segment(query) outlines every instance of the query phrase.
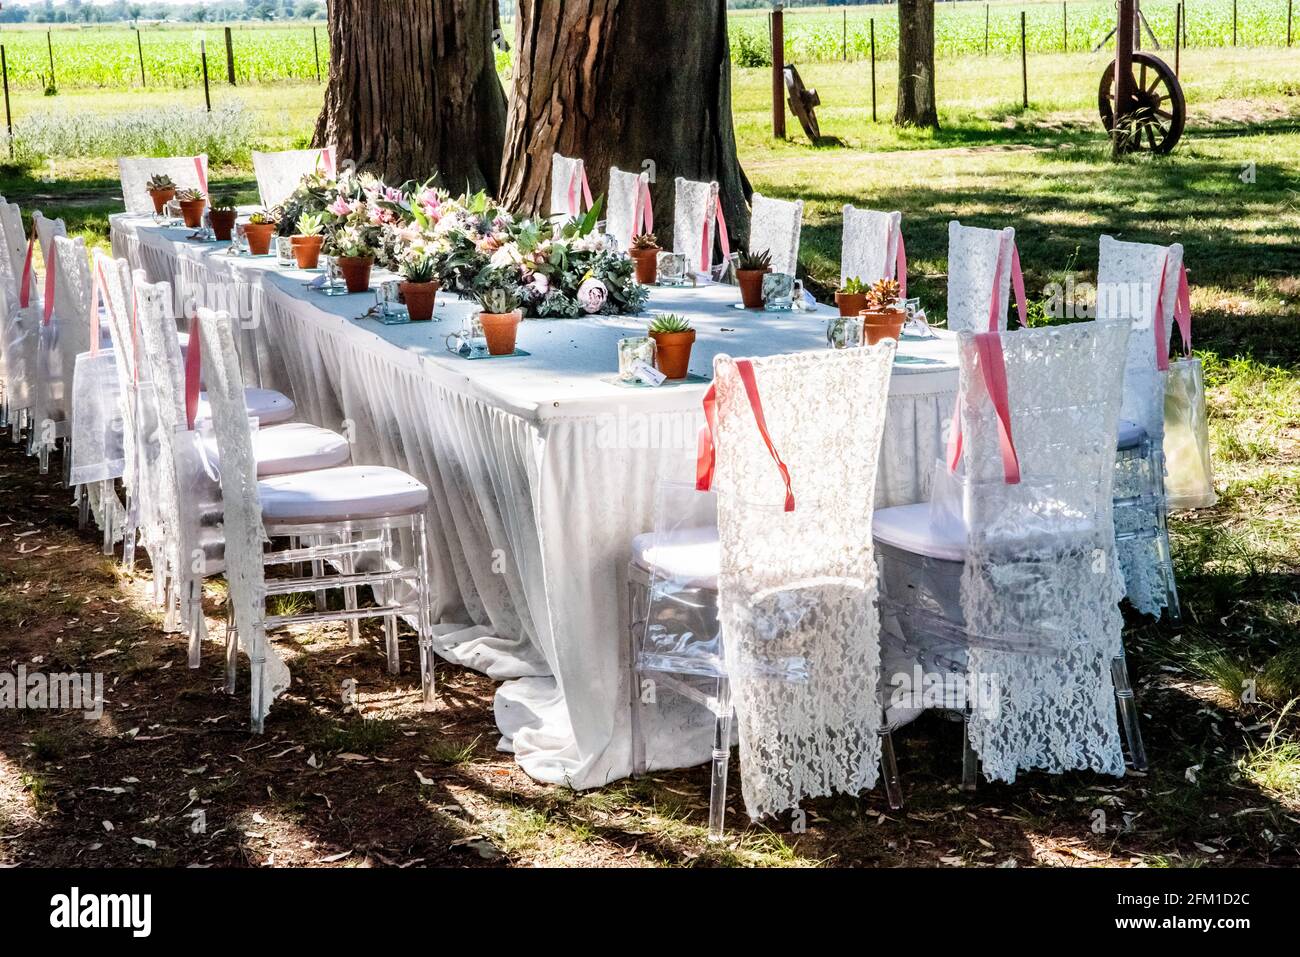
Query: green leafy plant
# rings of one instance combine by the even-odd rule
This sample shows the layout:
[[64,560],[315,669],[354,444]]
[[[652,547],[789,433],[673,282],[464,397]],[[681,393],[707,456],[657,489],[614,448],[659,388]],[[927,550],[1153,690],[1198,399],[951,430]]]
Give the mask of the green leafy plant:
[[851,295],[861,294],[869,292],[869,287],[857,276],[847,277],[842,287],[838,291],[844,294]]
[[211,206],[212,213],[229,213],[237,211],[237,207],[233,201],[228,197],[222,197],[219,199],[214,199]]
[[897,281],[892,279],[881,279],[873,284],[867,294],[867,305],[870,310],[885,310],[897,308],[899,300],[899,285]]
[[408,283],[427,283],[433,281],[436,277],[436,262],[432,256],[424,255],[406,257],[401,263],[399,269],[402,276]]
[[750,251],[742,252],[739,256],[739,262],[738,269],[744,271],[768,271],[771,267],[771,253],[766,250],[756,252]]
[[686,318],[678,314],[662,314],[655,317],[649,326],[649,333],[679,333],[692,331],[693,327]]
[[486,284],[475,290],[474,297],[485,313],[500,315],[512,312],[519,308],[522,301],[519,291],[513,284],[490,279]]
[[178,190],[176,194],[176,199],[180,202],[192,202],[206,199],[206,194],[201,190],[196,188],[186,188]]
[[631,248],[636,250],[655,249],[659,248],[656,235],[652,233],[644,233],[633,238]]
[[155,174],[148,179],[147,186],[148,191],[161,191],[175,188],[175,183],[168,174]]
[[314,236],[322,233],[325,225],[324,215],[320,213],[304,213],[297,218],[296,233],[301,236]]
[[269,211],[263,210],[258,210],[251,215],[248,221],[249,225],[273,225],[278,222]]

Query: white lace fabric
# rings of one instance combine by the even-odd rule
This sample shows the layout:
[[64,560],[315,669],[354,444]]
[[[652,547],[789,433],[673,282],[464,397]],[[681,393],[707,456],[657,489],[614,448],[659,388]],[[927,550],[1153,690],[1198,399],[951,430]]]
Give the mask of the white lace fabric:
[[322,149],[304,149],[269,152],[252,151],[252,163],[259,190],[261,205],[266,209],[271,209],[283,203],[296,189],[304,176],[323,168]]
[[580,215],[583,198],[581,183],[584,167],[583,159],[566,157],[559,154],[553,154],[551,166],[551,195],[550,212],[552,216],[566,217]]
[[1053,772],[1082,769],[1122,775],[1123,764],[1109,664],[1121,647],[1120,585],[1111,511],[1113,466],[1122,362],[1129,324],[1122,322],[1094,322],[1001,334],[1020,483],[1006,484],[996,414],[986,386],[973,333],[962,333],[960,347],[963,393],[961,409],[968,491],[968,547],[960,590],[967,631],[976,636],[1016,635],[1023,652],[998,650],[975,641],[968,657],[971,674],[997,684],[997,714],[975,707],[969,721],[971,742],[989,779],[1012,782],[1019,770],[1037,768]]
[[685,254],[688,271],[707,274],[711,268],[711,262],[701,257],[711,259],[716,227],[716,212],[719,186],[716,182],[689,181],[679,176],[675,181],[675,193],[673,239],[673,252]]
[[606,232],[618,242],[620,248],[626,251],[631,248],[631,243],[638,228],[637,218],[638,198],[643,181],[648,180],[648,174],[627,172],[611,166],[609,173],[606,208]]
[[[733,359],[722,354],[714,361],[717,390],[717,475],[720,554],[718,600],[739,733],[741,778],[746,809],[755,818],[792,809],[804,798],[872,788],[878,776],[880,708],[876,693],[879,669],[879,617],[876,609],[877,573],[871,539],[872,502],[895,343],[861,349],[752,359],[769,433],[791,475],[796,510],[784,512],[785,488],[777,466],[762,440]],[[852,422],[843,421],[843,408],[853,408]]]
[[[953,220],[949,226],[947,321],[949,330],[982,332],[989,331],[990,304],[997,295],[998,330],[1007,329],[1007,310],[1010,298],[1012,248],[1014,244],[1014,229],[1009,227],[999,230],[965,226]],[[999,279],[994,289],[995,275]]]
[[768,198],[756,192],[752,195],[749,251],[756,253],[766,250],[771,256],[771,267],[773,272],[795,275],[797,271],[801,225],[804,204],[802,200],[791,201]]
[[885,278],[896,278],[898,242],[901,235],[901,213],[857,209],[851,205],[844,205],[843,213],[842,249],[840,283],[842,287],[848,279],[856,277],[868,285]]
[[261,514],[256,465],[245,407],[244,388],[230,315],[199,310],[199,321],[206,384],[220,461],[220,483],[225,549],[225,570],[239,642],[250,660],[252,726],[260,728],[276,697],[289,687],[291,673],[267,639],[264,626],[265,602],[263,551],[266,538]]
[[19,207],[0,198],[0,353],[2,357],[5,397],[12,414],[31,406],[30,384],[35,374],[37,341],[29,318],[19,307],[19,284],[25,258],[26,240]]
[[[147,187],[149,179],[156,175],[163,174],[170,177],[178,189],[207,189],[198,174],[193,157],[152,157],[137,156],[119,158],[118,162],[125,209],[130,213],[149,214],[154,213],[154,204]],[[207,156],[201,154],[199,158],[206,178],[208,166]]]

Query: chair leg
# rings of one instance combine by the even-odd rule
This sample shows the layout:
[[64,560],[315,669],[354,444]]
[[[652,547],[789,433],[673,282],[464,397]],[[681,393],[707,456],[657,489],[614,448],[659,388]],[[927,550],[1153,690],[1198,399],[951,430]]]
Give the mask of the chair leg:
[[891,810],[901,810],[903,806],[903,798],[894,745],[891,731],[886,728],[880,732],[881,758],[881,774],[884,784],[888,803]]
[[189,668],[194,669],[200,668],[202,644],[206,634],[206,622],[202,606],[202,579],[192,578],[187,583],[185,599],[186,604],[183,620],[187,622],[189,631]]
[[417,517],[413,531],[417,553],[417,587],[419,591],[417,598],[418,610],[417,622],[422,694],[423,704],[426,710],[433,710],[436,704],[435,652],[433,647],[432,614],[429,591],[430,586],[428,560],[426,520],[424,514]]
[[84,531],[88,528],[90,520],[90,500],[85,486],[77,486],[76,490],[77,510],[78,514],[77,521],[77,527],[79,531]]
[[960,788],[964,791],[974,791],[977,787],[979,767],[979,758],[971,743],[969,731],[969,718],[965,717],[962,724],[963,737],[962,776]]
[[[344,606],[346,610],[356,610],[358,606],[358,594],[355,586],[346,586],[344,590]],[[344,574],[354,574],[356,566],[354,554],[348,554],[342,557],[342,567]],[[349,638],[354,642],[359,641],[359,619],[353,618],[348,621]],[[349,544],[352,540],[351,532],[345,532],[345,539]]]
[[232,610],[228,599],[226,613],[225,656],[226,677],[225,692],[230,695],[235,694],[237,682],[238,638],[237,628],[233,620]]
[[727,782],[730,753],[730,739],[732,712],[729,682],[727,678],[718,678],[718,709],[715,721],[715,734],[712,752],[712,773],[709,812],[708,838],[712,843],[723,840]]
[[644,737],[640,682],[641,678],[637,665],[638,655],[637,628],[645,626],[641,619],[641,598],[644,590],[636,583],[629,581],[628,587],[629,629],[628,640],[629,666],[629,704],[631,747],[631,773],[634,778],[642,777],[646,772],[646,750]]
[[[325,589],[317,589],[314,593],[315,608],[317,612],[325,612],[327,608],[327,595]],[[311,563],[312,577],[318,581],[323,579],[325,575],[325,565],[323,559],[313,559]],[[312,545],[317,546],[323,544],[323,539],[318,537],[310,540]]]
[[1139,716],[1127,668],[1125,655],[1122,651],[1112,659],[1112,678],[1121,719],[1121,725],[1129,750],[1132,765],[1135,771],[1146,772],[1148,765],[1139,725]]
[[[394,675],[400,674],[400,660],[397,629],[397,615],[386,615],[383,620],[388,673]],[[390,529],[385,529],[382,536],[381,559],[384,570],[389,570],[393,548],[392,533]],[[381,586],[381,601],[390,608],[396,601],[396,584],[389,582]]]

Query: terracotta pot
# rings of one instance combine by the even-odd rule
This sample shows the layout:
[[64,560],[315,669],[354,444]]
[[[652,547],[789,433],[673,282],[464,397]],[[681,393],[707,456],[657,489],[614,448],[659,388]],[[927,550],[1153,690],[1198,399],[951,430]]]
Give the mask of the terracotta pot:
[[174,198],[176,191],[176,187],[168,187],[163,189],[150,189],[149,193],[154,204],[155,209],[155,213],[161,215],[167,202]]
[[514,354],[518,327],[522,314],[520,310],[504,314],[480,313],[479,319],[484,331],[489,353],[496,356]]
[[667,379],[678,380],[686,378],[693,344],[696,337],[696,331],[692,329],[682,332],[649,332],[650,337],[656,342],[656,365]]
[[434,312],[436,294],[440,288],[440,282],[436,281],[416,282],[403,281],[399,286],[402,298],[406,306],[411,321],[426,321],[431,320]]
[[254,255],[265,255],[269,253],[272,238],[277,228],[277,224],[269,223],[254,224],[250,223],[245,225],[245,233],[248,243],[250,253]]
[[301,269],[313,269],[317,267],[324,238],[322,235],[294,235],[290,241],[297,266]]
[[887,309],[883,310],[874,310],[864,309],[857,314],[864,319],[864,333],[867,345],[873,345],[887,338],[899,339],[907,314],[902,310]]
[[834,295],[835,302],[839,310],[839,314],[844,317],[856,316],[866,308],[867,293],[845,293],[837,290]]
[[374,260],[373,256],[357,257],[341,256],[337,258],[339,269],[349,293],[360,293],[368,291],[370,287],[370,275]]
[[762,284],[763,276],[772,270],[767,269],[763,270],[737,270],[736,273],[741,292],[743,306],[748,309],[759,309],[763,307],[762,292]]
[[184,222],[187,227],[196,228],[202,224],[202,216],[207,204],[207,199],[181,201],[180,205]]
[[210,211],[210,219],[214,234],[218,241],[230,241],[237,218],[237,211],[233,209],[222,210],[214,209]]
[[657,278],[657,257],[661,249],[657,246],[631,250],[630,254],[636,265],[635,274],[637,282],[647,286],[653,284]]

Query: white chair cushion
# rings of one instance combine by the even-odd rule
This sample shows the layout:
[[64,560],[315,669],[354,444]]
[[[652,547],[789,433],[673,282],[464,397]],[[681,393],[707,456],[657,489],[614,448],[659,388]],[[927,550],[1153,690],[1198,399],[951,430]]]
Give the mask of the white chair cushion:
[[[252,446],[259,478],[290,473],[334,468],[348,463],[350,456],[350,450],[346,439],[335,432],[305,423],[288,423],[257,430],[252,433]],[[210,432],[204,435],[205,454],[211,462],[220,463],[215,435]]]
[[305,524],[337,522],[409,515],[425,508],[429,492],[423,484],[400,470],[379,466],[347,466],[268,477],[258,483],[263,519],[266,524]]
[[952,529],[938,529],[932,526],[930,519],[930,506],[927,502],[876,510],[873,518],[872,533],[875,541],[909,552],[946,561],[963,562],[966,554],[966,542]]
[[[245,404],[248,416],[257,418],[259,426],[275,425],[289,421],[295,414],[296,408],[291,399],[281,393],[271,390],[252,387],[245,387]],[[211,415],[209,403],[205,392],[200,392],[196,421],[211,421]]]
[[720,558],[718,529],[714,526],[681,529],[664,533],[649,532],[634,537],[632,544],[632,557],[633,563],[660,578],[699,588],[716,589]]
[[1135,448],[1147,439],[1147,433],[1139,424],[1126,419],[1119,419],[1117,449],[1124,450]]

